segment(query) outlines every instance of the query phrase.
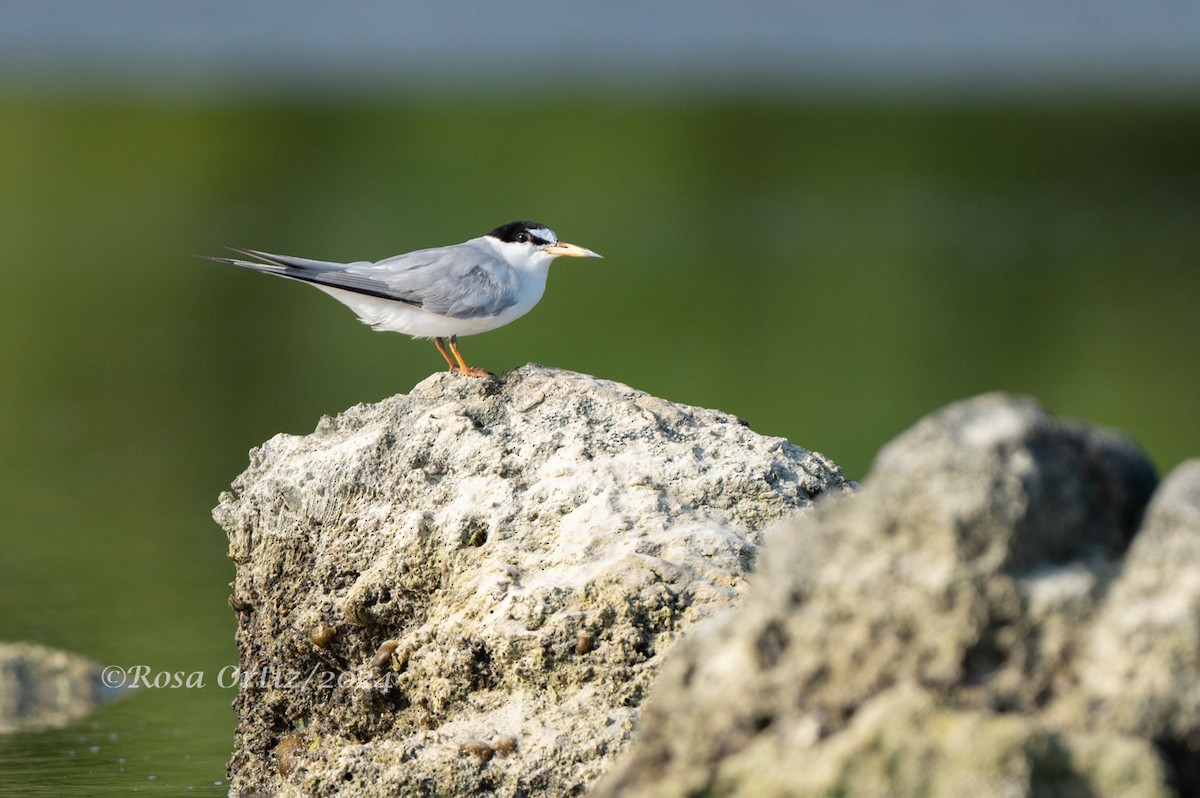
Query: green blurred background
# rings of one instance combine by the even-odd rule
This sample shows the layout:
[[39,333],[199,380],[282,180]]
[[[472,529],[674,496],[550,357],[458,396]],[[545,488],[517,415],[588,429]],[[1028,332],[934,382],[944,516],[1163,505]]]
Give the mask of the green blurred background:
[[518,323],[462,342],[468,360],[498,372],[532,361],[614,379],[674,401],[718,408],[745,418],[755,430],[824,452],[861,480],[878,448],[923,415],[957,399],[993,389],[1032,394],[1054,412],[1126,430],[1164,471],[1200,451],[1200,270],[1200,103],[1092,95],[1082,103],[1002,98],[964,102],[927,97],[637,98],[564,92],[513,102],[465,91],[418,97],[384,93],[351,102],[152,99],[116,92],[69,96],[0,90],[0,541],[0,635],[74,650],[106,663],[208,674],[204,690],[144,691],[67,730],[0,740],[0,794],[109,794],[129,788],[223,792],[223,767],[232,743],[231,691],[211,684],[220,668],[235,663],[224,535],[208,517],[220,491],[246,466],[248,449],[279,432],[306,434],[323,415],[408,390],[443,364],[432,344],[372,331],[318,291],[194,258],[230,244],[323,259],[375,259],[412,249],[461,241],[513,219],[534,218],[606,259],[556,262],[543,303]]

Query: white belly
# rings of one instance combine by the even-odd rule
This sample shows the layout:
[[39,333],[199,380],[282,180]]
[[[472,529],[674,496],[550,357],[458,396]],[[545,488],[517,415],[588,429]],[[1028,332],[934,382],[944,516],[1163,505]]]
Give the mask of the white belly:
[[517,303],[496,316],[460,319],[440,316],[428,312],[414,305],[313,283],[315,287],[352,309],[361,321],[377,330],[399,332],[418,338],[427,338],[472,335],[496,329],[528,313],[544,293],[545,279],[524,286]]

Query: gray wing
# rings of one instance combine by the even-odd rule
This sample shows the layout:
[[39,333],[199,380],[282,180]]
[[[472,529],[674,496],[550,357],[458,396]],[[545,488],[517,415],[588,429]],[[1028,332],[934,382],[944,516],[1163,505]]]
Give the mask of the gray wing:
[[508,263],[497,257],[492,249],[475,239],[457,245],[421,250],[396,256],[371,264],[350,264],[345,272],[350,276],[386,286],[395,298],[418,305],[431,312],[455,318],[473,318],[495,315],[517,303],[516,275]]
[[472,318],[494,315],[516,303],[515,276],[510,266],[473,239],[460,245],[422,250],[395,256],[375,263],[367,262],[342,263],[313,260],[246,249],[232,248],[236,252],[255,258],[260,262],[229,258],[208,258],[265,273],[411,304],[435,313],[456,318]]

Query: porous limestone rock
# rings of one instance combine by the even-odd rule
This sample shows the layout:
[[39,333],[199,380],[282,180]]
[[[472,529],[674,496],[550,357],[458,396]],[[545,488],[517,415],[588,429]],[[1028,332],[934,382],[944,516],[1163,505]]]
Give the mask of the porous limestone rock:
[[1128,438],[1048,415],[1031,400],[988,394],[949,406],[918,423],[880,453],[860,492],[785,522],[769,532],[748,595],[736,609],[701,624],[670,653],[642,709],[638,737],[593,791],[597,798],[712,796],[780,797],[1037,796],[1149,798],[1200,795],[1200,461],[1183,465],[1157,490],[1153,468]]
[[1200,459],[1185,462],[1170,473],[1153,496],[1144,521],[1082,647],[1078,672],[1079,688],[1061,710],[1069,719],[1084,718],[1089,724],[1155,740],[1175,772],[1175,782],[1190,785],[1190,795],[1200,795]]
[[233,598],[243,683],[235,702],[239,720],[229,779],[234,793],[251,790],[288,795],[581,795],[629,740],[645,693],[665,652],[695,623],[739,598],[764,526],[809,506],[817,495],[851,489],[833,462],[777,438],[763,437],[729,414],[670,403],[616,383],[529,364],[492,381],[436,374],[405,394],[323,419],[311,436],[278,435],[251,453],[251,463],[213,513],[228,534],[237,571]]

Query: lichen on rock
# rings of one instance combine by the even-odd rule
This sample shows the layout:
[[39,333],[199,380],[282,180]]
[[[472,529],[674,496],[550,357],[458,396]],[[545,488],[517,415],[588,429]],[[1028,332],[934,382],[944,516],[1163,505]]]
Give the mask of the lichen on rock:
[[232,789],[311,795],[582,794],[630,739],[645,694],[666,651],[697,621],[737,602],[756,558],[761,529],[810,506],[817,496],[851,490],[837,466],[823,456],[754,432],[728,414],[668,402],[616,383],[530,364],[491,382],[437,374],[402,395],[323,419],[310,436],[278,435],[251,453],[251,463],[213,513],[227,532],[237,572],[231,604],[237,612],[242,684],[235,703],[240,723],[230,773]]

